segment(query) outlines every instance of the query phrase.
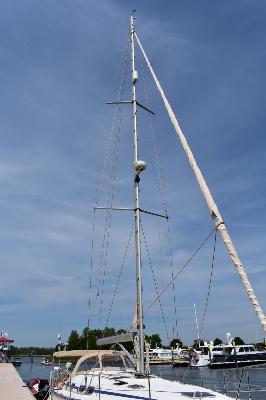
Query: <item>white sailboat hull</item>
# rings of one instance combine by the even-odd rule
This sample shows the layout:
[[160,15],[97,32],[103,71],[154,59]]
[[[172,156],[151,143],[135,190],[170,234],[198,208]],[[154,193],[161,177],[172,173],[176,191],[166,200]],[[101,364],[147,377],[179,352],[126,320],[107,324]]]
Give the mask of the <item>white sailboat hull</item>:
[[115,400],[119,399],[154,400],[183,400],[187,398],[192,398],[211,399],[222,400],[229,399],[229,397],[205,388],[178,382],[170,381],[154,376],[150,377],[149,382],[147,378],[143,378],[139,379],[132,374],[117,374],[113,371],[109,373],[102,373],[99,380],[99,374],[95,375],[86,374],[86,380],[84,375],[80,375],[75,377],[71,383],[76,385],[71,390],[71,394],[69,388],[55,390],[51,398],[52,400],[66,399],[79,400],[88,399],[88,395],[79,391],[80,389],[85,391],[88,386],[94,389],[90,396],[90,400]]

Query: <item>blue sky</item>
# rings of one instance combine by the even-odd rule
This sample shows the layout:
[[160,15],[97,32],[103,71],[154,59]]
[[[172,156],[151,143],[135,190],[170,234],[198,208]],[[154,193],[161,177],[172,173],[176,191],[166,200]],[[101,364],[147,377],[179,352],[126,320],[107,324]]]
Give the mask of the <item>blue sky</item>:
[[[137,9],[136,30],[161,82],[231,233],[262,307],[266,310],[265,287],[266,270],[265,197],[266,150],[265,145],[266,108],[265,75],[266,64],[265,21],[266,6],[264,1],[167,1],[163,2],[59,0],[2,0],[0,7],[0,122],[1,126],[0,167],[0,269],[0,328],[8,331],[18,345],[55,345],[58,331],[66,339],[71,329],[81,330],[87,323],[91,252],[92,229],[91,206],[94,202],[97,175],[102,168],[115,108],[104,103],[117,97],[119,77],[119,63],[124,52],[128,33],[128,17],[131,9]],[[142,204],[145,209],[163,211],[154,173],[156,166],[153,148],[154,135],[160,154],[160,171],[165,182],[174,268],[176,272],[213,227],[207,208],[160,99],[144,65],[137,52],[137,62],[140,79],[138,86],[139,99],[145,104],[147,94],[150,107],[157,113],[153,118],[139,111],[140,158],[146,160],[148,167],[142,177]],[[222,243],[218,240],[213,282],[204,329],[204,338],[225,337],[225,331],[242,337],[247,341],[264,338],[263,332]],[[97,211],[94,240],[93,286],[91,296],[96,299],[95,309],[90,312],[91,326],[96,328],[104,325],[132,223],[132,215],[115,212],[112,216],[101,317],[99,321],[100,296],[96,296],[101,269],[99,259],[105,214]],[[198,317],[202,317],[209,279],[213,241],[210,241],[189,267],[175,282],[179,336],[187,344],[196,336],[193,303],[197,303]],[[120,135],[114,205],[132,207],[132,139],[129,108],[124,108]],[[171,272],[165,222],[152,217],[143,216],[143,225],[159,290],[170,281]],[[117,328],[129,326],[134,313],[134,256],[131,242],[109,324]],[[158,332],[167,339],[158,304],[144,316],[147,333]],[[144,302],[147,306],[156,295],[145,247],[143,251]],[[171,290],[162,297],[169,337],[175,320]],[[105,205],[112,171],[109,158],[103,179],[103,193],[99,203]],[[131,96],[128,84],[125,89],[125,97]],[[111,143],[110,158],[114,148]]]

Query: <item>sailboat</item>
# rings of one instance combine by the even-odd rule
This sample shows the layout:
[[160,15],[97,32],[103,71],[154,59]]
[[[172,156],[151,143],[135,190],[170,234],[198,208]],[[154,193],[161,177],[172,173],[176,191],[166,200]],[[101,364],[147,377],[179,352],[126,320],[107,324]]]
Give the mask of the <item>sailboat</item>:
[[[145,162],[139,159],[138,150],[137,109],[141,107],[150,112],[151,111],[137,101],[137,90],[138,74],[135,64],[135,44],[139,46],[151,74],[160,93],[171,121],[181,142],[208,206],[212,218],[214,222],[216,231],[221,235],[231,258],[240,276],[243,284],[265,331],[266,331],[266,319],[260,306],[230,237],[226,226],[191,151],[169,103],[138,37],[135,31],[134,22],[135,18],[132,14],[130,22],[131,59],[132,77],[131,81],[132,87],[132,99],[128,101],[116,100],[114,104],[126,103],[131,104],[132,110],[134,149],[134,208],[128,210],[134,211],[135,231],[136,271],[136,298],[137,334],[130,332],[116,336],[99,339],[96,344],[100,346],[118,344],[121,350],[83,350],[61,351],[54,354],[55,357],[67,358],[72,357],[80,357],[72,372],[65,373],[63,377],[60,370],[55,371],[52,381],[51,399],[71,399],[80,400],[87,399],[89,394],[93,399],[98,398],[104,400],[124,399],[151,400],[182,400],[186,398],[194,398],[224,400],[230,397],[209,389],[179,382],[162,379],[150,373],[149,358],[149,346],[145,341],[143,318],[142,290],[141,255],[141,213],[146,211],[141,209],[140,200],[140,177],[146,166]],[[135,349],[135,358],[128,352],[122,344],[128,341],[133,341]]]

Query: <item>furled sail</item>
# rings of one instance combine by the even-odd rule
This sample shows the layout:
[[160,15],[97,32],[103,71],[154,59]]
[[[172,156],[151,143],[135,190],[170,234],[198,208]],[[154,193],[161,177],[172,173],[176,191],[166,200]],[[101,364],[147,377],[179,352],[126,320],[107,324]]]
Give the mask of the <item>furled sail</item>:
[[171,121],[180,140],[184,150],[188,158],[190,164],[195,174],[198,183],[205,199],[216,228],[220,235],[228,251],[230,257],[240,277],[242,283],[252,304],[265,332],[266,332],[266,317],[259,303],[255,293],[245,271],[244,267],[238,255],[225,224],[203,176],[197,164],[193,154],[181,129],[174,113],[155,74],[153,69],[145,52],[136,33],[135,32],[135,37],[150,71],[151,74],[160,93],[169,116]]

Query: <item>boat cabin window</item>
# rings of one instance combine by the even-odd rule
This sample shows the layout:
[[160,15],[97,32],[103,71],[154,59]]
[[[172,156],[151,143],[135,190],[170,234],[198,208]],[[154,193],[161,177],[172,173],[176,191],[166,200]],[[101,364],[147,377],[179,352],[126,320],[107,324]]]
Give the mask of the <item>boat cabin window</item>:
[[232,352],[232,347],[224,347],[223,351],[224,349],[224,353],[229,354],[233,353]]
[[171,351],[167,352],[162,352],[158,355],[161,356],[163,358],[168,358],[172,356],[172,355]]
[[105,368],[124,368],[125,366],[123,360],[123,358],[119,355],[104,355],[102,358],[102,367]]
[[251,352],[256,351],[254,347],[252,346],[248,347],[248,350],[247,351]]
[[255,351],[254,347],[252,346],[244,346],[246,347],[241,347],[239,350],[239,351],[244,352],[248,353],[246,352],[251,352]]
[[82,362],[79,366],[77,370],[77,373],[83,371],[85,371],[96,368],[99,368],[99,361],[98,356],[95,356],[88,358]]

